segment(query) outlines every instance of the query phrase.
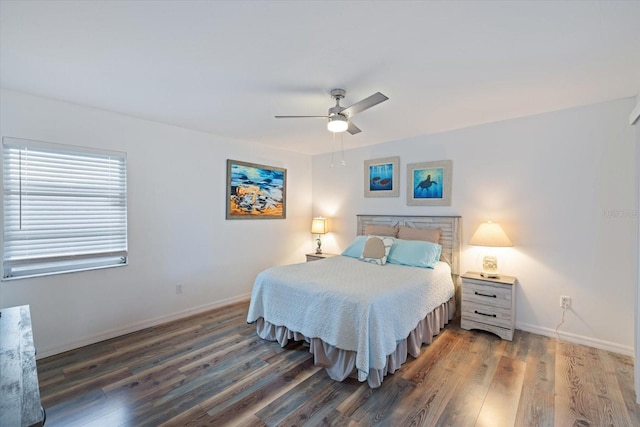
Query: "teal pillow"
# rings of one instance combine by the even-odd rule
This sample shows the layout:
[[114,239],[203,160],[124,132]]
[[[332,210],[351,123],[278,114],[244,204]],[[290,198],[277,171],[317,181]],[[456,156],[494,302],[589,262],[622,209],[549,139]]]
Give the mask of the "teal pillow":
[[357,236],[353,242],[343,251],[341,255],[349,257],[358,258],[360,257],[364,249],[365,244],[368,236]]
[[435,243],[424,241],[396,239],[391,248],[387,261],[388,263],[427,268],[434,268],[435,264],[439,260],[442,249],[441,245]]

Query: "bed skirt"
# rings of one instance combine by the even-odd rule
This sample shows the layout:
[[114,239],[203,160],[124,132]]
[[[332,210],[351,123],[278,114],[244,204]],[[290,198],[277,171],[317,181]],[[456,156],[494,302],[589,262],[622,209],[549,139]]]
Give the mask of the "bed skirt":
[[[309,338],[298,332],[290,330],[283,326],[277,326],[272,324],[260,317],[256,322],[257,334],[263,339],[270,341],[276,341],[283,347],[287,345],[289,341],[306,341],[310,346],[310,351],[314,356],[314,364],[324,367],[330,378],[337,381],[342,381],[348,377],[357,374],[355,365],[356,361],[356,352],[338,348],[328,344],[317,338]],[[406,360],[408,355],[415,357],[419,356],[423,344],[430,344],[433,339],[455,315],[456,305],[454,296],[448,301],[443,303],[426,316],[410,333],[408,337],[397,344],[395,351],[387,356],[385,368],[379,369],[370,369],[367,378],[368,385],[372,388],[378,388],[387,374],[396,372]]]

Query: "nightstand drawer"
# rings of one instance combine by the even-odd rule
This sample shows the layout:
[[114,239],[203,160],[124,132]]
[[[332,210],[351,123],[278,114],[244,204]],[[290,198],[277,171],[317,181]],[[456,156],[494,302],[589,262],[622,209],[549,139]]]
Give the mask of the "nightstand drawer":
[[471,303],[478,303],[498,307],[511,308],[512,304],[512,289],[500,286],[496,286],[487,284],[478,284],[466,279],[462,291],[462,300]]
[[511,328],[512,318],[512,314],[511,307],[507,308],[490,306],[488,305],[473,303],[463,305],[461,314],[463,318],[491,325],[507,328]]

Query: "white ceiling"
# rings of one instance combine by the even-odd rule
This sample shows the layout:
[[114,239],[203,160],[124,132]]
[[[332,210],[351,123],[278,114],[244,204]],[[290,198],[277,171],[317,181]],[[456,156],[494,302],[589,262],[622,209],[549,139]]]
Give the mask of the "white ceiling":
[[397,1],[0,1],[0,78],[3,87],[211,133],[227,138],[253,141],[289,150],[312,154],[332,151],[331,135],[321,119],[275,120],[273,115],[324,115],[333,102],[328,91],[337,87],[347,89],[345,107],[379,90],[391,99],[354,117],[353,122],[364,131],[357,135],[344,134],[345,149],[620,98],[640,94],[640,1],[463,1],[457,2]]

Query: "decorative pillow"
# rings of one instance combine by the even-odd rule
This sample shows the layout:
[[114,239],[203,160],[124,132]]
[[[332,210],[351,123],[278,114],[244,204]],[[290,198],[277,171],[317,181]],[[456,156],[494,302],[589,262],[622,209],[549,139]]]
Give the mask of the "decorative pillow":
[[397,237],[404,240],[418,240],[432,242],[438,244],[439,242],[442,231],[441,229],[421,229],[409,227],[401,226],[399,229]]
[[362,253],[359,258],[364,261],[380,265],[384,265],[387,261],[388,256],[395,239],[393,237],[385,236],[368,236],[363,249]]
[[341,255],[350,257],[355,258],[359,258],[364,250],[365,243],[368,237],[369,236],[357,236],[353,242],[343,251]]
[[439,244],[425,241],[396,239],[389,253],[388,258],[388,263],[427,268],[433,268],[440,257],[442,248]]
[[398,231],[398,227],[384,225],[366,224],[365,226],[364,233],[365,235],[388,236],[393,237],[397,237]]

